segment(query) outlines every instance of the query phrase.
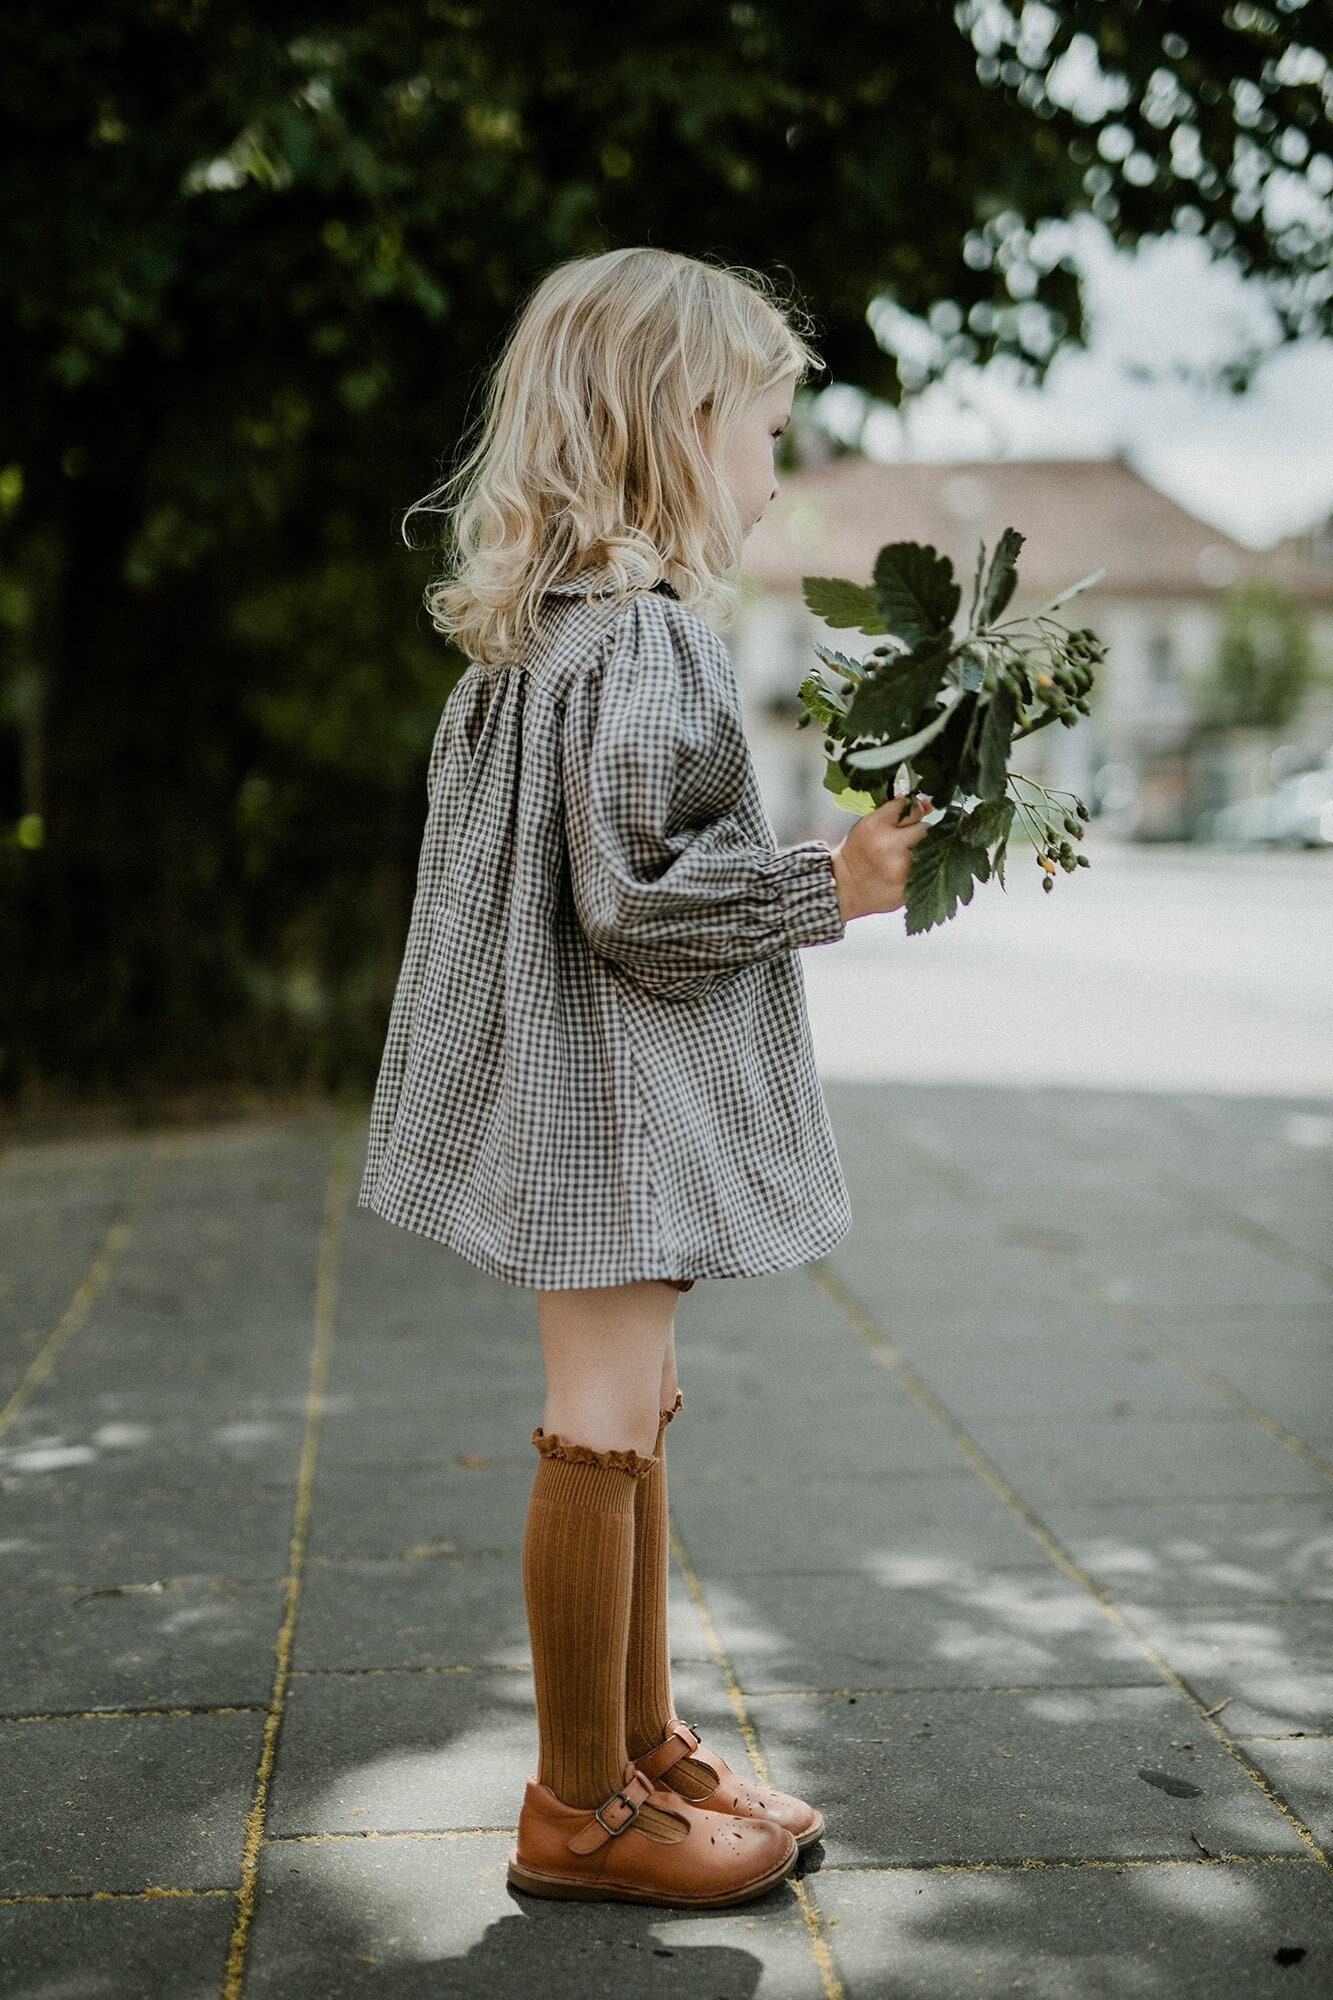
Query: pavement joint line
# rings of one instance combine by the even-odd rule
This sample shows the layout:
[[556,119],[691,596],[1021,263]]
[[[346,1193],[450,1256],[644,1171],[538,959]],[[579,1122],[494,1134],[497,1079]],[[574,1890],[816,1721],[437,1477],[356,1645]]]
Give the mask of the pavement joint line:
[[[988,1210],[1004,1237],[1066,1275],[1076,1289],[1154,1343],[1156,1348],[1321,1475],[1333,1482],[1333,1464],[1229,1383],[1162,1332],[1155,1321],[1086,1270],[1073,1253],[1042,1233],[1010,1222],[988,1205],[984,1189],[940,1158],[917,1131],[909,1141],[929,1174],[969,1206]],[[1220,1207],[1205,1211],[1236,1226],[1245,1221]],[[1333,1282],[1333,1272],[1312,1258],[1324,1282]],[[1284,1241],[1274,1235],[1272,1242]]]
[[0,1724],[19,1724],[82,1720],[101,1722],[148,1718],[185,1718],[198,1716],[266,1713],[266,1705],[262,1703],[195,1705],[160,1707],[95,1709],[63,1711],[10,1713],[0,1711]]
[[928,1872],[1021,1872],[1033,1870],[1075,1870],[1174,1867],[1235,1867],[1288,1865],[1316,1870],[1321,1864],[1311,1855],[1247,1855],[1229,1854],[1098,1857],[1036,1857],[1011,1860],[928,1861],[893,1863],[825,1863],[817,1872],[822,1875],[875,1874],[914,1874]]
[[755,1687],[750,1690],[752,1697],[768,1700],[781,1699],[850,1697],[867,1699],[908,1695],[1005,1693],[1010,1694],[1122,1690],[1129,1687],[1155,1687],[1160,1683],[1155,1679],[1130,1683],[1102,1681],[1079,1683],[1070,1682],[1023,1684],[935,1683],[872,1688],[851,1687],[819,1689],[766,1689]]
[[513,1559],[521,1553],[518,1548],[485,1548],[462,1549],[450,1546],[446,1548],[423,1548],[375,1553],[315,1554],[309,1558],[309,1567],[323,1567],[372,1562],[378,1563],[389,1562],[430,1561],[444,1558],[469,1558],[476,1557]]
[[1008,1483],[993,1462],[894,1346],[847,1286],[833,1274],[827,1256],[807,1265],[816,1284],[840,1307],[869,1354],[884,1367],[892,1370],[921,1406],[948,1433],[979,1475],[1019,1518],[1060,1569],[1089,1594],[1167,1684],[1194,1708],[1202,1722],[1323,1866],[1333,1873],[1333,1863],[1312,1831],[1209,1711],[1204,1702],[1143,1636],[1104,1589],[1074,1559],[1036,1513]]
[[213,1591],[228,1589],[259,1589],[286,1585],[288,1579],[284,1577],[242,1578],[202,1576],[157,1579],[149,1583],[137,1582],[91,1586],[85,1583],[49,1584],[37,1583],[0,1585],[0,1597],[33,1595],[82,1597],[88,1599],[143,1594],[157,1595],[164,1591],[196,1586]]
[[290,1678],[347,1678],[380,1676],[441,1675],[461,1675],[477,1673],[505,1673],[519,1675],[530,1675],[531,1667],[509,1663],[483,1661],[476,1663],[442,1665],[433,1663],[400,1665],[335,1668],[292,1668]]
[[132,1234],[150,1189],[170,1157],[182,1147],[182,1134],[159,1135],[134,1179],[129,1192],[63,1314],[33,1358],[14,1391],[0,1410],[0,1436],[4,1433],[46,1377],[64,1347],[82,1325]]
[[[768,1763],[746,1705],[744,1693],[729,1654],[711,1614],[703,1585],[688,1555],[674,1515],[669,1520],[669,1537],[672,1551],[681,1572],[712,1652],[755,1774],[763,1785],[771,1782]],[[808,1894],[803,1880],[794,1875],[786,1878],[795,1896],[806,1929],[807,1939],[826,2000],[849,2000],[849,1995],[836,1966],[827,1924],[818,1902]]]
[[418,1839],[466,1839],[504,1836],[516,1838],[517,1825],[510,1827],[485,1827],[450,1829],[353,1829],[277,1835],[265,1834],[263,1845],[273,1847],[290,1844],[314,1844],[340,1841]]
[[168,1899],[196,1899],[232,1897],[236,1894],[234,1887],[178,1887],[151,1886],[138,1890],[110,1890],[102,1889],[78,1892],[34,1892],[0,1896],[0,1908],[31,1904],[76,1903],[104,1901],[144,1901]]
[[317,1258],[314,1313],[315,1329],[310,1358],[303,1438],[290,1543],[283,1618],[275,1643],[275,1672],[263,1730],[251,1804],[244,1821],[240,1884],[221,1988],[221,2000],[241,2000],[258,1882],[258,1865],[279,1730],[285,1706],[302,1583],[320,1428],[326,1396],[334,1334],[338,1268],[351,1178],[351,1145],[355,1126],[344,1113],[335,1134],[328,1174]]

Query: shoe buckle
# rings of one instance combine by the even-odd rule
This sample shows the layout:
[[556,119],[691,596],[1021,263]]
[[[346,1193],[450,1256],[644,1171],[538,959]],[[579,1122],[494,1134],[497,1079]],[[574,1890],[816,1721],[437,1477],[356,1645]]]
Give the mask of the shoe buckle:
[[[640,1811],[641,1801],[632,1801],[621,1791],[613,1794],[595,1809],[594,1817],[608,1835],[614,1837],[622,1832],[636,1820]],[[604,1812],[618,1804],[624,1808],[626,1816],[620,1819],[618,1824],[612,1825],[603,1816]]]

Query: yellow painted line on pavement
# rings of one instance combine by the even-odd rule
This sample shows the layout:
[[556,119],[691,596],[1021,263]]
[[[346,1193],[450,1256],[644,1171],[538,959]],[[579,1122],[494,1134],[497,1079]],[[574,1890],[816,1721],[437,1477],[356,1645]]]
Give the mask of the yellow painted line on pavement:
[[845,1285],[831,1271],[825,1258],[808,1265],[816,1283],[840,1308],[874,1359],[896,1375],[917,1403],[945,1430],[982,1478],[1017,1516],[1056,1564],[1094,1600],[1168,1686],[1186,1700],[1219,1743],[1237,1763],[1323,1867],[1333,1872],[1333,1861],[1321,1847],[1312,1830],[1275,1791],[1262,1771],[1253,1763],[1189,1687],[1124,1614],[1100,1585],[1077,1563],[906,1360]]
[[[771,1783],[768,1764],[748,1712],[738,1676],[711,1613],[701,1581],[692,1564],[673,1517],[670,1524],[671,1547],[703,1627],[754,1770],[761,1784]],[[819,1906],[800,1879],[788,1876],[787,1883],[794,1893],[806,1928],[808,1941],[822,1984],[825,2000],[848,2000],[847,1991],[836,1968],[827,1928]]]
[[35,1892],[28,1894],[0,1895],[0,1907],[35,1904],[81,1903],[107,1901],[149,1901],[163,1899],[194,1899],[234,1897],[235,1889],[218,1887],[186,1888],[151,1886],[138,1890],[95,1890],[80,1892]]
[[353,1126],[344,1118],[337,1131],[327,1182],[317,1264],[313,1339],[305,1411],[305,1428],[297,1479],[296,1504],[290,1544],[283,1619],[274,1647],[276,1662],[251,1804],[244,1825],[240,1886],[221,1990],[222,2000],[241,2000],[257,1888],[258,1867],[278,1733],[285,1706],[303,1575],[319,1435],[324,1412],[334,1333],[338,1269],[350,1179],[350,1148]]
[[118,1216],[110,1226],[93,1261],[58,1323],[50,1332],[11,1396],[0,1410],[0,1436],[5,1431],[49,1373],[57,1357],[82,1324],[130,1238],[151,1186],[168,1158],[182,1143],[179,1133],[160,1135],[134,1181]]

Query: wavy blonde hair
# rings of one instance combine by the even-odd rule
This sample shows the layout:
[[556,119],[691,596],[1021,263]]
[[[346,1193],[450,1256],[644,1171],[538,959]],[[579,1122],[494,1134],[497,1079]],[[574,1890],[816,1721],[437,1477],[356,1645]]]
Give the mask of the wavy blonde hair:
[[[434,625],[473,659],[493,666],[512,660],[538,628],[537,603],[545,589],[607,564],[614,605],[665,578],[687,606],[725,627],[736,609],[744,529],[718,467],[739,419],[758,397],[792,371],[799,381],[825,363],[807,341],[810,319],[757,271],[652,247],[628,247],[566,262],[551,270],[533,289],[487,381],[479,437],[455,472],[406,512],[402,529],[417,512],[443,514],[446,573],[426,588],[425,601]],[[701,437],[693,413],[704,410]]]

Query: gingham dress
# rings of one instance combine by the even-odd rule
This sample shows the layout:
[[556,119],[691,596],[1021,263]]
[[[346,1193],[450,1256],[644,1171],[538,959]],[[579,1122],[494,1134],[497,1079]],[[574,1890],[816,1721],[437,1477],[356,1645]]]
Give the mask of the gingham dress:
[[850,1227],[851,1206],[814,1063],[798,948],[839,940],[844,932],[827,843],[810,839],[779,852],[757,787],[730,656],[720,636],[662,585],[610,606],[604,569],[558,586],[541,601],[542,640],[510,665],[469,664],[446,701],[428,763],[426,820],[411,918],[376,1088],[358,1205],[449,1247],[500,1280],[542,1289],[750,1276],[801,1263],[828,1250]]

